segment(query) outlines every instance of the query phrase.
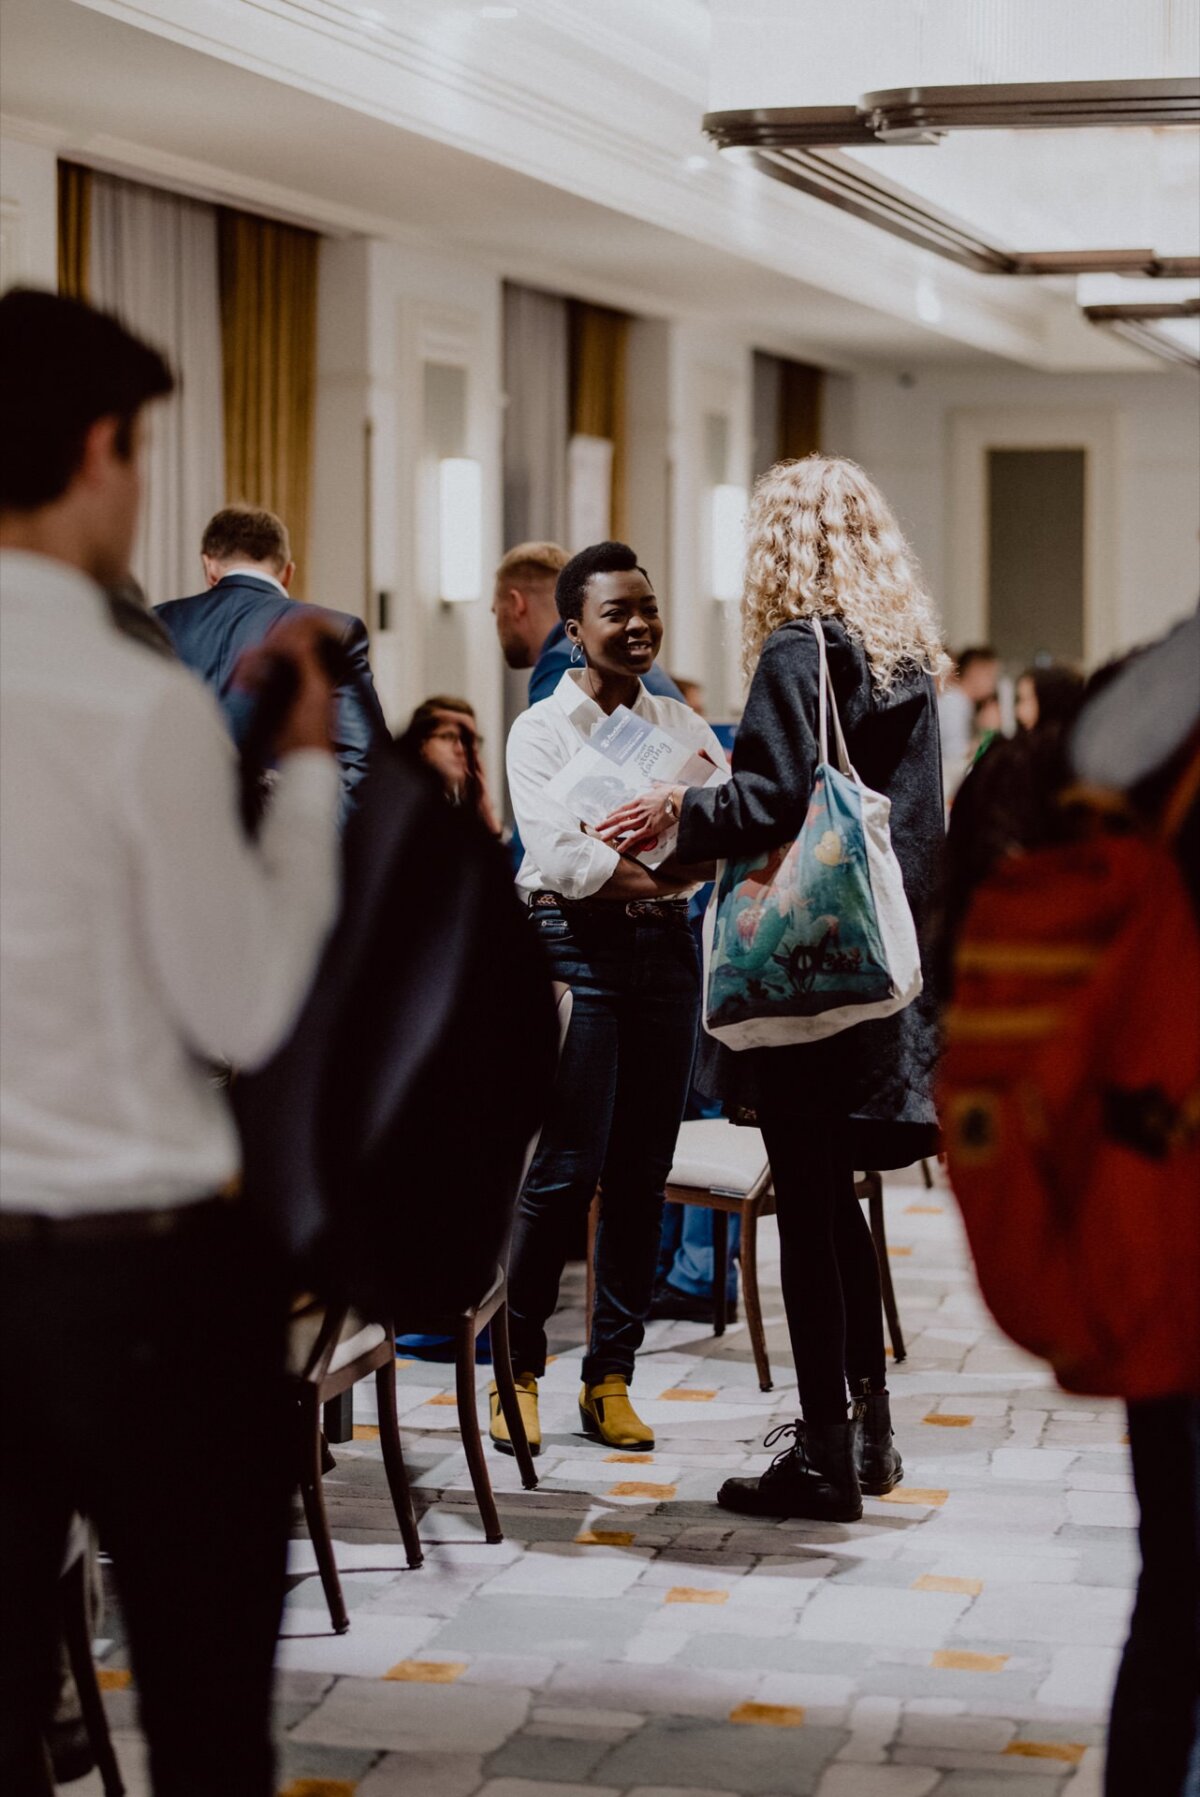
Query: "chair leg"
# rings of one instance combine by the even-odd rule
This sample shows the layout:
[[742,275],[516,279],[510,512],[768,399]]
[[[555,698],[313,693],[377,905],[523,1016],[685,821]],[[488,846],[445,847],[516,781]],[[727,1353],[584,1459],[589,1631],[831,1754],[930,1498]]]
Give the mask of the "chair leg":
[[927,1191],[933,1189],[934,1183],[933,1173],[930,1167],[928,1159],[922,1159],[920,1164],[924,1186]]
[[64,1639],[88,1739],[100,1776],[105,1797],[124,1797],[125,1788],[113,1746],[93,1659],[87,1588],[87,1556],[82,1554],[69,1569],[62,1582],[62,1622]]
[[588,1218],[585,1315],[585,1344],[590,1344],[595,1295],[595,1254],[600,1215],[601,1195],[598,1187],[590,1206]]
[[338,1634],[346,1633],[350,1625],[340,1581],[323,1498],[319,1422],[320,1412],[316,1405],[300,1400],[299,1419],[302,1433],[300,1487],[307,1525],[334,1631]]
[[499,1543],[503,1538],[482,1442],[475,1388],[475,1339],[472,1320],[464,1319],[459,1325],[456,1349],[456,1385],[459,1425],[473,1487],[488,1543]]
[[906,1358],[906,1349],[901,1327],[888,1254],[883,1202],[883,1183],[878,1173],[870,1173],[866,1176],[869,1184],[868,1203],[870,1226],[879,1266],[882,1297],[894,1359],[898,1363]]
[[713,1236],[713,1331],[715,1336],[724,1336],[727,1324],[728,1213],[722,1210],[715,1209],[711,1211]]
[[538,1480],[521,1413],[515,1385],[510,1348],[507,1302],[500,1305],[490,1322],[493,1367],[501,1409],[504,1416],[524,1489],[531,1490],[537,1488]]
[[742,1213],[740,1256],[743,1301],[760,1388],[763,1392],[773,1390],[773,1385],[763,1322],[757,1270],[757,1237],[758,1215],[747,1205]]
[[376,1387],[381,1449],[391,1497],[405,1549],[408,1566],[416,1570],[423,1562],[423,1553],[418,1532],[410,1485],[403,1457],[397,1413],[394,1342],[393,1351],[388,1361],[376,1371]]

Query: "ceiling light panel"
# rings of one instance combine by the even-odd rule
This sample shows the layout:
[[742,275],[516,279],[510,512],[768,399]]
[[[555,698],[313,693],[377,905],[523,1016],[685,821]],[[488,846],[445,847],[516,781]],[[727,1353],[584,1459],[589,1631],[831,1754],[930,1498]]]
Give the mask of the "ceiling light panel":
[[855,107],[864,94],[901,88],[976,84],[1150,80],[1193,75],[1200,27],[1200,0],[999,0],[855,0],[849,5],[830,5],[828,0],[712,0],[711,110],[757,107]]

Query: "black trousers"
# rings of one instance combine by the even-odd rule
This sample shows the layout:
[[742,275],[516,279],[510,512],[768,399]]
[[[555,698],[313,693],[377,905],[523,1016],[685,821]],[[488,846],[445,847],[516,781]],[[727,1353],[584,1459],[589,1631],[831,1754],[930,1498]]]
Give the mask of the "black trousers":
[[513,1366],[518,1373],[545,1371],[547,1321],[554,1311],[571,1237],[588,1212],[598,1181],[602,1188],[601,1218],[596,1247],[596,1292],[590,1344],[581,1370],[588,1385],[615,1373],[631,1379],[654,1287],[664,1188],[672,1163],[694,1055],[699,997],[699,964],[684,906],[672,907],[662,916],[629,917],[621,904],[597,905],[589,909],[534,908],[529,919],[546,949],[553,977],[571,986],[574,1006],[548,1116],[516,1211],[510,1256],[509,1305]]
[[810,1424],[821,1425],[846,1420],[846,1383],[856,1397],[865,1386],[874,1393],[885,1390],[886,1370],[879,1270],[869,1226],[854,1195],[854,1169],[836,1116],[818,1117],[801,1105],[790,1055],[765,1049],[757,1055],[758,1115],[773,1174],[781,1250],[781,1280],[803,1416]]
[[1181,1396],[1130,1404],[1128,1413],[1132,1461],[1140,1514],[1139,1532],[1142,1560],[1135,1609],[1114,1695],[1106,1765],[1106,1797],[1194,1797],[1200,1790],[1200,1398]]
[[270,1702],[274,1651],[283,1594],[292,1457],[282,1368],[286,1308],[283,1278],[236,1205],[198,1206],[188,1222],[166,1236],[82,1241],[52,1230],[36,1241],[5,1239],[0,1254],[0,1577],[6,1620],[0,1635],[0,1790],[33,1794],[50,1790],[40,1740],[56,1685],[56,1597],[69,1517],[76,1508],[91,1515],[113,1560],[157,1797],[268,1797],[273,1790]]

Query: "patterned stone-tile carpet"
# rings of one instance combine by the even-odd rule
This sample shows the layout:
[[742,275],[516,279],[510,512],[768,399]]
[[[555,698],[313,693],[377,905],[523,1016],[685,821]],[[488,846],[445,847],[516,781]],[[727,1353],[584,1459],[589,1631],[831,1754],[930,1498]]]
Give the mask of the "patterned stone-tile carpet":
[[[771,1220],[762,1226],[763,1298],[776,1389],[760,1392],[743,1320],[717,1340],[704,1324],[652,1323],[632,1395],[658,1437],[653,1455],[617,1456],[578,1433],[582,1272],[571,1268],[554,1328],[556,1354],[541,1388],[545,1443],[536,1492],[522,1493],[513,1459],[488,1453],[506,1539],[485,1543],[458,1435],[452,1367],[399,1363],[399,1414],[427,1557],[419,1571],[406,1570],[383,1473],[371,1380],[356,1389],[355,1440],[339,1446],[324,1485],[352,1627],[333,1635],[298,1504],[278,1668],[279,1791],[293,1797],[906,1797],[1100,1797],[1107,1706],[1137,1571],[1125,1418],[1118,1406],[1067,1397],[992,1325],[977,1294],[953,1198],[940,1181],[929,1192],[916,1173],[889,1176],[886,1205],[891,1265],[909,1352],[889,1373],[906,1481],[853,1525],[740,1520],[713,1502],[722,1479],[769,1464],[762,1438],[796,1412]],[[106,1700],[130,1797],[150,1791],[115,1598],[100,1646]],[[100,1792],[95,1776],[68,1788],[84,1797]],[[479,1369],[481,1408],[490,1372]]]

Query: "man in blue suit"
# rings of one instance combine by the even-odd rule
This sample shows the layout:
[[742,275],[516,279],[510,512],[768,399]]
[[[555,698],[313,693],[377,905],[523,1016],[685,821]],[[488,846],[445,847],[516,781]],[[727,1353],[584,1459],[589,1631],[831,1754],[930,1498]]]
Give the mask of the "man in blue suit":
[[389,737],[370,674],[367,629],[358,617],[296,602],[287,593],[295,569],[285,524],[269,510],[238,504],[223,508],[210,521],[202,537],[201,552],[207,591],[155,607],[181,659],[214,690],[236,743],[242,741],[254,702],[252,696],[233,684],[236,664],[244,651],[259,644],[282,619],[301,610],[319,615],[336,630],[355,672],[356,681],[339,686],[332,746],[341,772],[344,812],[366,770],[369,751]]
[[[501,648],[510,669],[531,668],[528,695],[530,705],[550,696],[570,665],[571,647],[553,597],[558,574],[569,558],[566,551],[555,543],[530,541],[518,545],[506,553],[497,570],[492,608]],[[667,674],[654,666],[646,673],[643,683],[651,693],[682,700],[683,695]]]

